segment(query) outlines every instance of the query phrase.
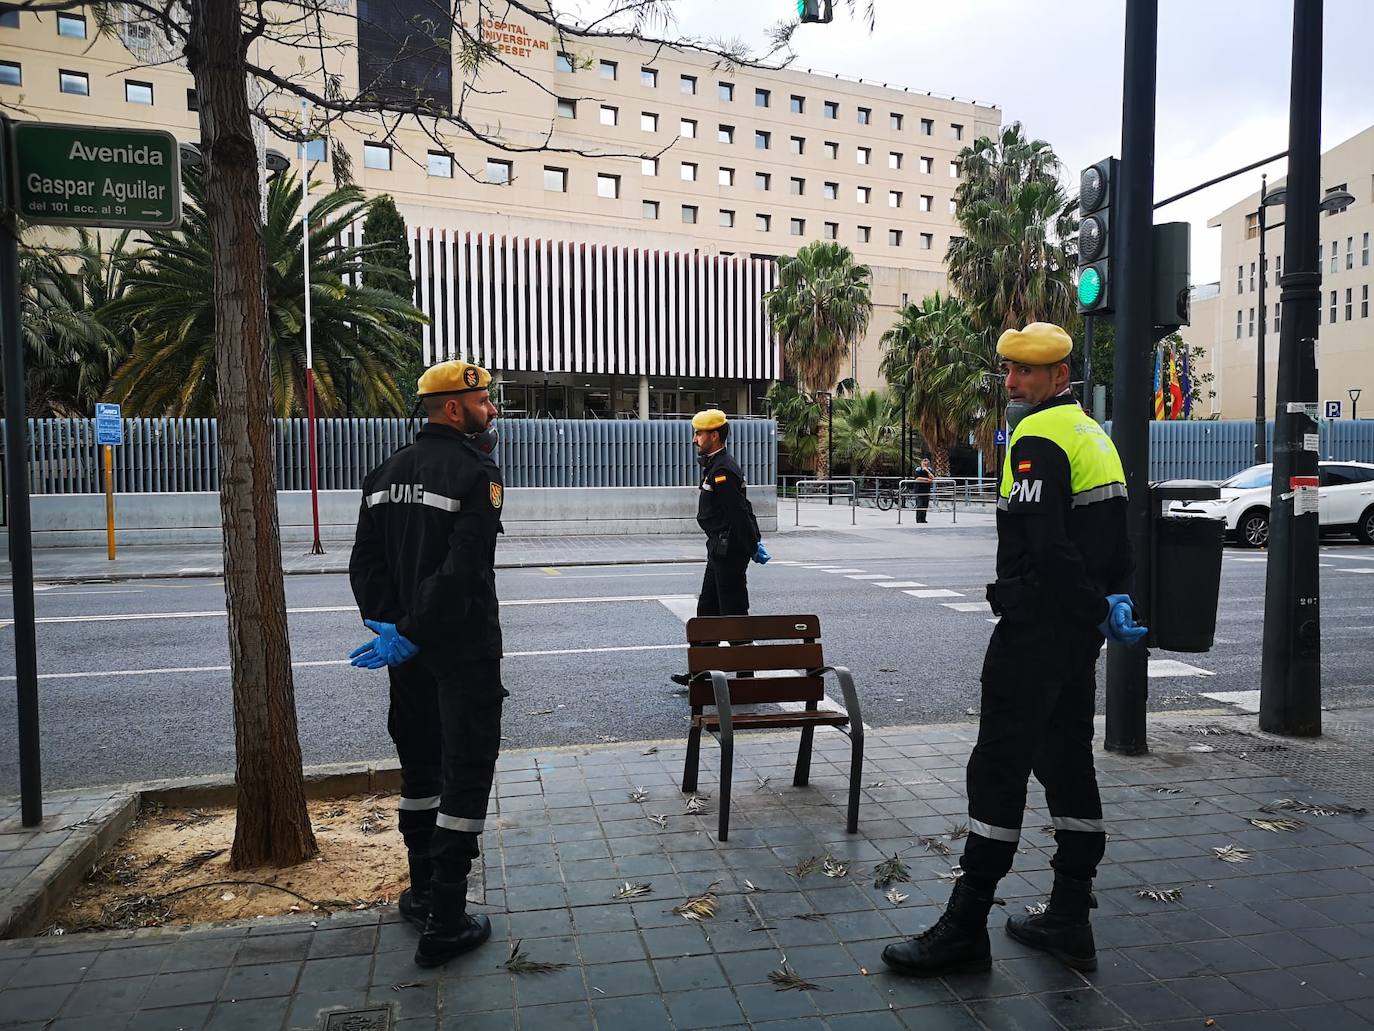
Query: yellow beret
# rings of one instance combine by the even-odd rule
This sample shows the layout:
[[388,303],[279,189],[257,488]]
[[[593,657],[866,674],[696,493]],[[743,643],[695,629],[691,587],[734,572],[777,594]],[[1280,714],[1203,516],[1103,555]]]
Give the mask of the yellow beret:
[[692,424],[694,430],[713,430],[725,425],[727,420],[724,412],[718,409],[708,409],[698,413],[693,417]]
[[996,349],[999,356],[1028,365],[1050,365],[1065,360],[1073,349],[1072,339],[1066,331],[1057,325],[1041,322],[1035,322],[1028,325],[1022,330],[1008,329],[999,338]]
[[417,397],[440,394],[459,394],[488,388],[491,381],[491,374],[483,368],[463,361],[453,360],[432,365],[420,376],[417,385]]

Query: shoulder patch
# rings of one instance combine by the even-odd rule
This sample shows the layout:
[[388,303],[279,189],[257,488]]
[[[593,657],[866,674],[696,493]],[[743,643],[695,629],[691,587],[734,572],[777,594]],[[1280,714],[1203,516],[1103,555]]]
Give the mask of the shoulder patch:
[[1017,473],[1027,473],[1031,471],[1032,467],[1032,462],[1028,460],[1018,462],[1017,467]]
[[489,485],[489,497],[493,508],[498,510],[502,507],[503,501],[503,485],[492,481]]
[[714,483],[719,484],[727,482],[727,476],[724,474],[719,474],[714,477]]

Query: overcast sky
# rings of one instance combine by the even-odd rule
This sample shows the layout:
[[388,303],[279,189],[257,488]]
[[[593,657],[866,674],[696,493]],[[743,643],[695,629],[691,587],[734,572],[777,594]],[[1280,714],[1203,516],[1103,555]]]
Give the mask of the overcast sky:
[[[877,32],[839,12],[831,26],[801,26],[794,39],[795,68],[833,72],[999,104],[1005,123],[1020,119],[1029,134],[1052,143],[1076,189],[1077,170],[1097,159],[1120,152],[1121,83],[1125,0],[877,0]],[[1160,0],[1156,198],[1161,198],[1286,148],[1293,0]],[[1374,123],[1374,1],[1326,0],[1322,144],[1324,151]],[[762,49],[768,25],[795,10],[794,0],[675,0],[680,34],[736,38]],[[1193,282],[1217,280],[1221,231],[1207,229],[1205,220],[1258,189],[1261,172],[1282,176],[1286,164],[1277,162],[1159,211],[1156,220],[1193,222]]]

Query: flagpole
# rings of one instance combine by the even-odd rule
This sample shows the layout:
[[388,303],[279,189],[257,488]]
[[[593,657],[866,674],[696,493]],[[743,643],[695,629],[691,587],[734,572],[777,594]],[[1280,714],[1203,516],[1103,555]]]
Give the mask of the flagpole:
[[[302,217],[305,343],[308,466],[311,497],[313,539],[310,554],[324,554],[320,536],[318,493],[318,460],[316,444],[316,429],[315,392],[313,366],[310,265],[310,213],[308,149],[306,142],[300,142],[302,177]],[[301,125],[303,133],[309,124],[309,101],[302,99],[301,104]]]

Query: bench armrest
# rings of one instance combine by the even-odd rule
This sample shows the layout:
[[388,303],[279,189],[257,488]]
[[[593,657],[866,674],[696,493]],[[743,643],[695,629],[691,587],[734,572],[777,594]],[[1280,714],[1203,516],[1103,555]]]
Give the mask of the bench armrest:
[[712,683],[719,722],[719,730],[722,737],[726,739],[732,738],[733,730],[733,716],[727,677],[722,671],[712,670],[697,674],[692,680],[699,680],[709,676]]
[[826,666],[807,671],[807,675],[822,676],[827,673],[833,673],[838,679],[844,700],[846,711],[850,718],[851,731],[862,736],[863,722],[857,692],[850,671],[845,666]]

